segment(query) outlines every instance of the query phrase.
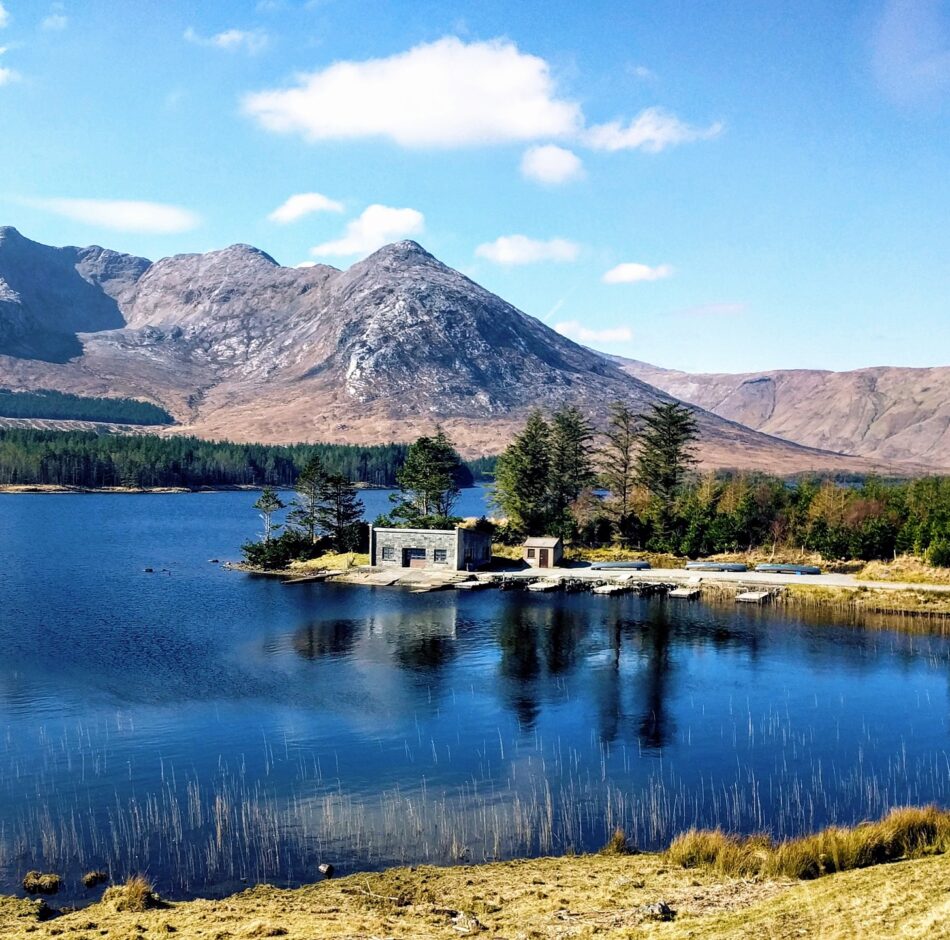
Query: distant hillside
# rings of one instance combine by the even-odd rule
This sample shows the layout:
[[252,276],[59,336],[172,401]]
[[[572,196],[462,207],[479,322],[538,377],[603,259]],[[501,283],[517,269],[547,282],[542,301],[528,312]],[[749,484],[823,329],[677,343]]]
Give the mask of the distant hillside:
[[950,469],[950,367],[920,368],[877,367],[845,372],[792,370],[739,374],[693,374],[659,368],[639,361],[609,357],[628,373],[679,398],[765,433],[808,446],[894,463],[915,463]]
[[[552,409],[571,403],[602,425],[611,402],[621,398],[639,411],[671,397],[597,354],[574,343],[447,266],[410,240],[388,245],[344,272],[322,264],[303,269],[282,267],[264,252],[243,244],[205,254],[178,255],[154,262],[100,249],[54,249],[29,241],[13,228],[0,228],[0,384],[21,392],[45,388],[94,397],[147,397],[166,408],[187,432],[210,438],[269,442],[318,441],[367,444],[411,439],[441,423],[467,456],[499,453],[533,407]],[[709,466],[756,467],[784,474],[808,469],[868,471],[872,463],[790,444],[697,408],[703,462]]]

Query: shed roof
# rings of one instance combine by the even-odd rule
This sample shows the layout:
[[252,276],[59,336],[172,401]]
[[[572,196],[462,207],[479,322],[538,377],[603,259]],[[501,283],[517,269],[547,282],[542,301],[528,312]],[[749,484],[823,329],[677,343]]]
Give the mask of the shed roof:
[[561,541],[561,537],[529,537],[523,543],[524,547],[548,547],[552,548],[557,546]]

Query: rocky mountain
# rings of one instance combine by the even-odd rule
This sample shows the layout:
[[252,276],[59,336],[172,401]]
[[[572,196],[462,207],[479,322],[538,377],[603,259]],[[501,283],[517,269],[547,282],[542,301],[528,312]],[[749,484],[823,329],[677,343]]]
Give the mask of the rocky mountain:
[[[50,388],[78,394],[141,397],[161,404],[176,416],[182,430],[209,437],[280,442],[304,440],[363,443],[409,439],[441,423],[467,454],[499,452],[531,408],[574,403],[596,421],[603,421],[610,402],[622,397],[637,409],[670,397],[602,356],[573,343],[445,265],[411,240],[390,245],[344,271],[327,266],[288,269],[260,250],[242,244],[201,255],[180,255],[153,262],[96,248],[47,248],[8,228],[0,230],[0,385],[20,389]],[[704,461],[712,466],[759,466],[786,473],[809,468],[868,469],[870,463],[781,441],[697,408]]]
[[845,372],[810,370],[786,370],[741,374],[692,374],[656,367],[639,361],[610,357],[624,371],[679,398],[768,434],[809,446],[896,464],[912,462],[950,470],[950,367],[922,368],[877,367]]

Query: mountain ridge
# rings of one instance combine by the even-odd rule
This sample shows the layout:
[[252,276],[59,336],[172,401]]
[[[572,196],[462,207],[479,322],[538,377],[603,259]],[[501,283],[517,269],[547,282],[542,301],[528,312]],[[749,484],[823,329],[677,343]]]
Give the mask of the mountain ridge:
[[945,469],[950,468],[950,367],[907,367],[875,366],[838,372],[831,370],[788,369],[746,373],[690,373],[657,367],[640,361],[608,356],[625,371],[681,399],[752,428],[808,446],[850,453],[873,460],[898,463],[918,462]]
[[[407,440],[442,424],[467,455],[500,452],[533,407],[552,410],[570,402],[602,425],[610,402],[622,398],[637,410],[672,397],[598,354],[567,339],[443,263],[413,240],[387,245],[343,271],[328,265],[287,268],[259,249],[241,243],[203,254],[176,254],[153,262],[101,248],[49,248],[3,228],[0,239],[0,285],[12,278],[26,293],[10,288],[0,301],[0,385],[22,389],[49,388],[72,393],[146,398],[172,411],[184,431],[208,437],[272,442],[311,441],[367,443]],[[791,444],[696,408],[707,466],[759,467],[780,472],[820,469],[843,471],[873,469],[872,462]]]

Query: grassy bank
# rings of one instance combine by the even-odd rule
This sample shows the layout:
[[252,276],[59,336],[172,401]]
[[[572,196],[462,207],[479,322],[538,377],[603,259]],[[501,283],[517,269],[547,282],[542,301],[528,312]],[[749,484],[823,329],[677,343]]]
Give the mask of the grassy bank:
[[736,839],[717,832],[690,832],[676,840],[667,852],[652,854],[605,854],[445,868],[402,868],[374,874],[360,874],[286,891],[264,885],[219,901],[161,902],[142,880],[106,889],[101,901],[82,910],[44,921],[43,902],[0,897],[0,929],[7,940],[61,936],[81,938],[237,938],[284,937],[301,940],[343,937],[445,938],[476,935],[522,940],[549,938],[749,938],[821,937],[830,940],[865,937],[950,937],[950,857],[943,854],[950,838],[950,815],[933,809],[898,810],[880,822],[849,829],[834,829],[776,846],[761,838]]

